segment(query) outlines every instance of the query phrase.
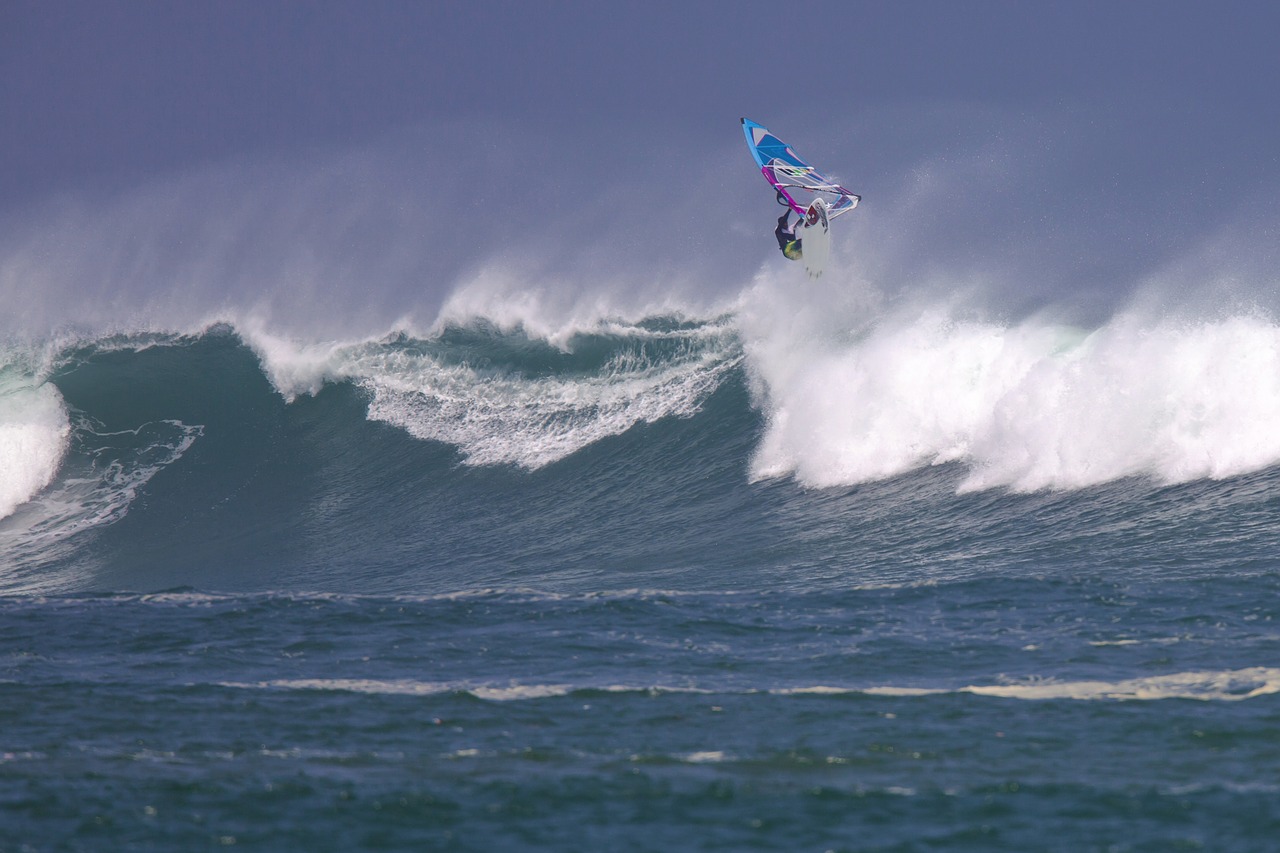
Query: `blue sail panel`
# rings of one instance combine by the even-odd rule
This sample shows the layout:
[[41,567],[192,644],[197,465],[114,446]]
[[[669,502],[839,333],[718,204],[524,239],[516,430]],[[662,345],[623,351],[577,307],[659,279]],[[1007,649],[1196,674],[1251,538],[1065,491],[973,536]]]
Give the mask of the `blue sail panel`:
[[799,213],[804,213],[809,203],[798,200],[792,192],[797,190],[812,194],[831,194],[830,216],[837,216],[856,207],[860,200],[859,196],[827,178],[796,154],[793,149],[763,126],[746,118],[741,118],[742,126],[746,140],[753,157],[765,178],[792,209]]

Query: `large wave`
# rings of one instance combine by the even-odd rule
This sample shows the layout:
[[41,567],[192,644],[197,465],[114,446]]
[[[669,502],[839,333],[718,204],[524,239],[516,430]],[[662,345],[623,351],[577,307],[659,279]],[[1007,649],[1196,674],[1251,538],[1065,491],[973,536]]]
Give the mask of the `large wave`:
[[[291,560],[319,539],[346,539],[372,515],[396,529],[413,522],[420,501],[462,503],[456,466],[536,471],[641,425],[694,417],[742,360],[731,326],[722,318],[705,322],[657,317],[638,325],[614,323],[560,340],[560,345],[483,323],[445,329],[428,339],[399,334],[380,339],[316,345],[240,333],[223,323],[193,335],[144,333],[66,344],[40,374],[18,371],[0,414],[6,503],[0,521],[0,555],[8,569],[4,586],[26,589],[66,586],[93,574],[102,555],[113,551],[111,532],[128,517],[122,546],[134,564],[144,563],[136,544],[179,563],[192,558],[191,545],[205,538],[211,558],[293,541]],[[151,502],[137,521],[131,515],[163,472],[162,503]],[[460,530],[448,512],[437,512],[432,523]],[[385,556],[364,546],[360,559],[381,561]],[[401,493],[425,485],[427,489],[406,504]],[[483,490],[472,499],[491,505]]]
[[[193,524],[223,558],[280,542],[344,549],[335,515],[356,505],[397,513],[396,458],[411,455],[423,469],[399,472],[408,484],[470,487],[458,471],[499,470],[506,490],[533,496],[549,468],[594,475],[582,461],[625,439],[656,479],[644,486],[595,483],[678,517],[672,496],[701,476],[718,482],[707,517],[752,504],[747,523],[758,523],[777,483],[825,490],[902,479],[945,494],[1067,492],[1132,479],[1168,484],[1249,475],[1279,463],[1280,343],[1265,219],[1246,212],[1157,257],[1071,259],[1100,227],[1033,229],[1022,215],[1047,186],[1016,152],[981,146],[879,174],[879,191],[843,225],[827,276],[812,283],[775,255],[756,183],[728,181],[742,166],[738,140],[685,165],[698,177],[688,200],[674,204],[653,178],[670,164],[650,151],[615,176],[616,159],[550,164],[517,199],[508,190],[526,158],[563,141],[521,137],[525,157],[479,147],[445,177],[421,163],[421,139],[411,134],[355,152],[313,152],[290,164],[268,159],[212,166],[113,194],[54,198],[35,210],[7,215],[0,253],[0,529],[11,564],[31,567],[65,550],[67,541],[129,524],[139,501],[164,490],[173,506],[194,500],[184,517],[152,503],[141,526]],[[955,202],[979,184],[1017,198],[1005,208],[977,206],[958,224]],[[445,133],[453,150],[467,152],[472,131]],[[263,526],[267,506],[288,508]],[[442,200],[472,198],[463,210]]]

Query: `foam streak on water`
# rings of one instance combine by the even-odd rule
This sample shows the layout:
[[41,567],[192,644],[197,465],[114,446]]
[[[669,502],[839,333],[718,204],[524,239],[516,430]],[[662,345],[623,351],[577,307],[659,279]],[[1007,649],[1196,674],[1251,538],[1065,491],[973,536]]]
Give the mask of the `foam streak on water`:
[[955,688],[874,686],[864,687],[841,687],[827,685],[725,689],[657,684],[576,686],[569,684],[478,684],[470,682],[427,682],[409,679],[387,680],[339,678],[279,679],[254,683],[224,682],[222,686],[244,689],[309,690],[341,691],[380,695],[431,696],[445,694],[465,694],[488,702],[523,701],[564,697],[576,693],[630,693],[653,696],[665,694],[693,694],[714,697],[768,693],[783,696],[855,696],[919,697],[963,693],[979,696],[1036,701],[1062,700],[1093,701],[1156,701],[1170,699],[1192,699],[1204,701],[1241,701],[1280,693],[1280,668],[1258,666],[1235,671],[1189,672],[1114,681],[1063,681],[1053,678],[1027,678],[1014,683],[970,685]]

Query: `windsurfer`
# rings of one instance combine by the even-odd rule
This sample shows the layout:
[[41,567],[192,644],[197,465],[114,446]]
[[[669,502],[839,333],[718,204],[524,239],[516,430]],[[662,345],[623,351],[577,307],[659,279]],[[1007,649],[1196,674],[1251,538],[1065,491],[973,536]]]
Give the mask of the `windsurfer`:
[[799,260],[802,256],[802,240],[795,236],[795,226],[799,224],[800,220],[793,224],[788,224],[791,211],[788,209],[779,217],[775,233],[778,244],[785,257],[791,260]]

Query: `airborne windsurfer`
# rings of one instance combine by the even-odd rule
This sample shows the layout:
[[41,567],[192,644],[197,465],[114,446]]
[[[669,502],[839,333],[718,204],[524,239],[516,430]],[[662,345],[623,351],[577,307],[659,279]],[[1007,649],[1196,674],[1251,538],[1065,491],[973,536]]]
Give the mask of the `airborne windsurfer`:
[[[822,275],[828,257],[830,244],[829,222],[858,206],[860,196],[820,173],[817,169],[799,157],[793,149],[763,126],[743,117],[742,128],[752,157],[764,178],[775,191],[777,201],[789,210],[779,218],[775,233],[779,248],[788,260],[802,260],[805,270],[812,279]],[[797,214],[801,220],[793,224],[789,223],[791,213]]]
[[799,260],[802,256],[802,240],[796,237],[795,228],[799,223],[799,218],[795,224],[787,224],[792,210],[788,209],[779,217],[775,232],[775,236],[778,242],[779,248],[783,253],[785,257],[791,260]]

